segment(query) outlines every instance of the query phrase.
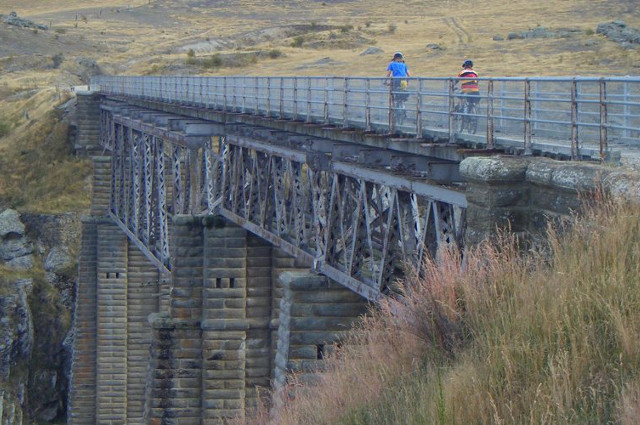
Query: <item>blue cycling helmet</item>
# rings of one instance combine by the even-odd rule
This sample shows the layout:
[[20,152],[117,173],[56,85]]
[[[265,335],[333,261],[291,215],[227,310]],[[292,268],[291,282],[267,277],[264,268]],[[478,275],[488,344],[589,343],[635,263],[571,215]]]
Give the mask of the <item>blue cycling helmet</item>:
[[471,60],[467,59],[462,63],[462,67],[464,68],[471,67],[472,69],[473,65],[473,62]]

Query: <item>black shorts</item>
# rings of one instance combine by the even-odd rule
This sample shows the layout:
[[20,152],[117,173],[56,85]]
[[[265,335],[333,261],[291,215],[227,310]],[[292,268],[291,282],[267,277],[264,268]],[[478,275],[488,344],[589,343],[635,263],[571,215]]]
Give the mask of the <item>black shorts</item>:
[[460,96],[461,98],[466,100],[469,104],[476,104],[480,102],[479,92],[469,92],[467,93],[462,93]]
[[399,78],[393,78],[392,81],[392,95],[395,101],[405,101],[409,98],[409,94],[407,90],[402,88],[402,83],[403,79]]

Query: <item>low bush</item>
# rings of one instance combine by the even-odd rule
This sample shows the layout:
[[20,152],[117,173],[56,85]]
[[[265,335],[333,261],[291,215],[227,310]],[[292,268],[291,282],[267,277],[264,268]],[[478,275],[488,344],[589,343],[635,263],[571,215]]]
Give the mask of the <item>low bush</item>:
[[11,125],[8,121],[4,119],[0,119],[0,137],[4,137],[10,134],[11,130]]
[[291,47],[302,47],[302,46],[304,42],[304,37],[302,36],[296,36],[292,42],[291,45]]
[[221,57],[218,53],[207,58],[205,58],[201,61],[201,65],[206,68],[216,68],[222,66],[223,61]]
[[267,54],[269,58],[274,59],[281,57],[283,54],[280,50],[276,49],[272,49]]

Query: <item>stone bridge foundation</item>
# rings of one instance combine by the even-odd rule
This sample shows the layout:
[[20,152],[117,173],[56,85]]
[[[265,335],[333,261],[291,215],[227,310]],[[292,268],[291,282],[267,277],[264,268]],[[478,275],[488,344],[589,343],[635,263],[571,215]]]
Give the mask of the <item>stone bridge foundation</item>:
[[103,212],[107,209],[108,198],[100,194],[109,188],[101,182],[110,164],[96,157],[93,215],[84,218],[75,321],[76,334],[68,424],[218,424],[229,418],[250,414],[258,405],[261,390],[284,385],[287,373],[294,371],[307,380],[325,355],[368,307],[366,300],[337,284],[310,272],[307,264],[302,264],[262,239],[220,217],[208,216],[174,216],[171,228],[172,276],[162,276],[135,246]]

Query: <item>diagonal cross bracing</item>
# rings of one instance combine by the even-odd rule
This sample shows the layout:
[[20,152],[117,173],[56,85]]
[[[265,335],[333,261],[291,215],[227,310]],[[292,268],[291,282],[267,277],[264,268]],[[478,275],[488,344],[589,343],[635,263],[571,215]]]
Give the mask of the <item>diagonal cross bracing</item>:
[[[125,109],[103,108],[101,120],[103,135],[100,142],[112,155],[111,201],[109,214],[162,272],[171,272],[169,229],[172,216],[178,214],[218,214],[277,245],[290,254],[307,261],[314,269],[373,301],[393,291],[394,279],[403,276],[407,265],[420,265],[425,255],[435,256],[440,247],[462,244],[466,199],[459,191],[385,168],[348,161],[346,156],[332,153],[348,150],[343,145],[332,151],[331,146],[277,134],[278,143],[253,137],[248,129],[229,127],[226,135],[218,134],[220,127],[189,119],[180,124],[180,117],[162,118],[160,122],[172,122],[171,129],[147,122],[153,114],[136,112],[139,118]],[[197,125],[198,136],[189,135],[183,129],[192,124]],[[211,134],[202,134],[207,127]]]

